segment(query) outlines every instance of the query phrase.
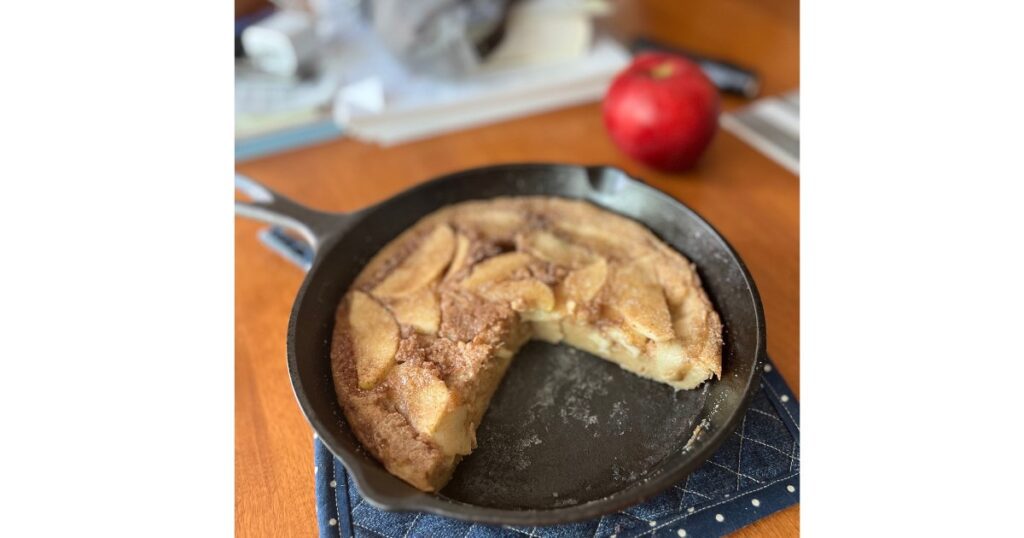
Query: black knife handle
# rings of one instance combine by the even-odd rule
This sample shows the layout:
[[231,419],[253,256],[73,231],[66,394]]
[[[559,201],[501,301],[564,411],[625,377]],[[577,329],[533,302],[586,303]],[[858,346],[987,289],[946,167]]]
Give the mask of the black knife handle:
[[753,98],[757,96],[760,90],[760,81],[756,72],[733,63],[718,59],[706,57],[697,53],[661,43],[645,37],[640,37],[633,40],[630,46],[631,51],[635,54],[647,51],[654,51],[670,53],[685,57],[698,64],[715,86],[722,92],[737,95],[748,98]]

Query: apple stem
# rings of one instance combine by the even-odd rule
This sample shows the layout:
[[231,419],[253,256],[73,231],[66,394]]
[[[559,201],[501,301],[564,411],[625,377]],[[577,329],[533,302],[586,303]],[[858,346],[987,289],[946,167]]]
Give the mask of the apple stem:
[[651,69],[650,73],[652,78],[659,79],[663,79],[668,77],[672,75],[674,71],[674,66],[668,62],[660,64]]

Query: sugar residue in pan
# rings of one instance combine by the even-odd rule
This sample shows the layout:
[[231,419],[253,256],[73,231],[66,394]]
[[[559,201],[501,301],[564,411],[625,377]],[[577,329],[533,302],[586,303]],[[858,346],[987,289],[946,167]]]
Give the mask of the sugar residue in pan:
[[532,341],[520,351],[506,375],[477,434],[478,448],[460,464],[451,483],[441,492],[448,498],[480,505],[520,509],[550,508],[591,502],[640,483],[656,475],[661,462],[685,448],[706,398],[706,389],[676,392],[672,388],[634,375],[611,363],[576,349]]

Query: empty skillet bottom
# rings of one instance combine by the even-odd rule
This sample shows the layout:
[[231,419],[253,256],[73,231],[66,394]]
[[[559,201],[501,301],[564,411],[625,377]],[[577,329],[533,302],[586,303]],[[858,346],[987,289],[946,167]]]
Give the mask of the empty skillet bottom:
[[580,504],[606,497],[654,476],[661,462],[684,449],[707,398],[707,383],[694,390],[676,392],[671,387],[628,373],[615,364],[568,346],[531,341],[517,353],[477,432],[478,448],[458,465],[452,480],[440,493],[447,498],[476,505],[509,509],[542,509]]

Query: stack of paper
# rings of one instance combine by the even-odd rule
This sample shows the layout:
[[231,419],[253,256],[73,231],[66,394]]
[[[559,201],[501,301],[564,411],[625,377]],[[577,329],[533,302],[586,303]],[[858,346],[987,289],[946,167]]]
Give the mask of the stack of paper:
[[517,70],[503,74],[480,75],[458,82],[426,80],[392,80],[385,82],[376,76],[342,88],[335,102],[335,119],[349,135],[387,145],[510,118],[596,100],[602,97],[612,77],[627,64],[628,58],[626,51],[612,41],[602,41],[585,57],[565,64]]
[[235,102],[235,160],[243,160],[331,139],[341,134],[332,118],[330,106],[341,82],[340,78],[332,72],[308,80],[280,78],[261,73],[244,64],[236,65]]

